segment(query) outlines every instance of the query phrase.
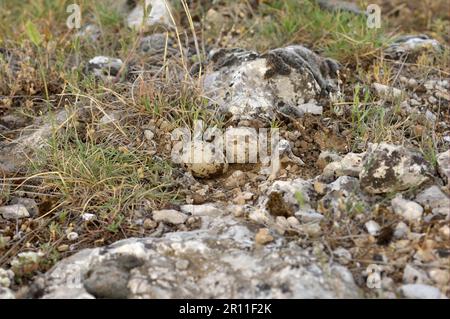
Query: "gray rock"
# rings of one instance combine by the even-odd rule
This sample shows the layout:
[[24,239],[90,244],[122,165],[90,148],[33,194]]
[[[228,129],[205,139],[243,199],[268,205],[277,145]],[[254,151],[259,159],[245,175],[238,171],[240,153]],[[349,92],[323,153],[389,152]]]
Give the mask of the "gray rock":
[[12,205],[0,207],[0,215],[2,215],[4,219],[8,219],[11,220],[25,218],[30,217],[30,215],[26,207],[20,204],[14,204],[16,205]]
[[444,180],[446,184],[448,184],[450,180],[450,150],[448,150],[448,151],[440,153],[437,157],[438,169],[441,176]]
[[423,284],[407,284],[402,286],[401,286],[399,290],[400,290],[404,297],[411,299],[447,299],[440,291],[438,288],[431,286]]
[[169,36],[169,38],[166,37],[166,34],[162,33],[155,33],[157,34],[152,34],[141,39],[140,44],[140,50],[144,53],[151,55],[155,54],[164,53],[164,51],[166,47],[166,40],[167,38],[167,43],[168,49],[169,51],[173,43]]
[[188,216],[178,211],[170,209],[166,210],[153,211],[152,216],[153,220],[157,222],[162,222],[174,225],[177,225],[182,224],[187,220]]
[[330,0],[318,0],[318,4],[322,9],[327,10],[334,12],[344,11],[356,14],[357,15],[364,15],[364,11],[360,10],[359,6],[355,3],[349,2],[350,1]]
[[365,154],[366,153],[348,153],[341,159],[330,163],[324,168],[323,173],[324,177],[339,176],[347,176],[358,177],[362,169],[362,160]]
[[[120,241],[106,247],[84,250],[56,264],[45,276],[44,297],[51,296],[55,291],[66,288],[86,290],[86,281],[93,281],[94,276],[106,277],[110,270],[117,273],[120,280],[119,290],[129,298],[360,298],[363,294],[354,283],[351,273],[344,267],[335,264],[319,263],[306,251],[293,242],[277,239],[269,245],[261,247],[254,246],[254,238],[259,227],[236,220],[230,214],[218,217],[202,216],[208,221],[207,226],[194,231],[167,233],[160,238],[133,238]],[[100,291],[106,291],[106,295],[110,295],[112,283],[99,285],[92,282],[88,285],[91,292],[98,295]],[[124,264],[123,258],[133,261]],[[102,272],[95,270],[103,266]]]
[[390,57],[397,59],[405,55],[413,54],[424,50],[425,49],[430,48],[437,53],[443,49],[442,45],[436,40],[432,39],[426,35],[421,35],[408,35],[399,37],[385,50],[385,54]]
[[10,204],[14,204],[12,205],[19,204],[25,206],[31,217],[34,217],[38,215],[39,213],[39,208],[35,200],[30,198],[27,198],[15,197],[11,199]]
[[22,135],[12,141],[0,142],[0,148],[3,152],[0,152],[0,173],[9,174],[20,172],[25,170],[26,166],[29,162],[30,158],[34,158],[36,151],[43,148],[48,140],[51,136],[53,127],[57,127],[64,123],[70,114],[65,109],[53,115],[40,117],[36,119],[32,126],[26,130],[32,133]]
[[369,221],[365,223],[365,227],[368,233],[373,236],[377,236],[381,228],[381,226],[376,222],[372,220]]
[[392,87],[387,86],[379,83],[373,83],[372,86],[375,90],[378,96],[388,101],[395,101],[401,98],[404,94],[404,92],[399,89]]
[[111,81],[115,79],[123,65],[123,63],[121,59],[104,56],[97,56],[88,61],[87,67],[87,72],[91,73],[96,77],[104,80],[105,81]]
[[97,298],[120,299],[124,299],[128,297],[129,291],[127,286],[129,277],[129,275],[127,271],[118,267],[116,262],[112,261],[108,261],[95,267],[87,274],[87,277],[84,281],[84,286],[87,292]]
[[416,196],[415,200],[419,203],[424,207],[432,210],[433,214],[437,214],[446,215],[450,214],[450,199],[438,186],[434,185],[427,188],[421,192]]
[[314,100],[319,97],[321,92],[327,92],[335,88],[333,81],[339,65],[334,61],[322,58],[311,51],[301,46],[289,46],[289,47],[272,50],[263,56],[255,52],[238,49],[222,49],[212,54],[212,63],[204,79],[204,91],[214,104],[218,105],[221,112],[232,114],[234,120],[242,119],[246,120],[258,118],[266,122],[273,118],[278,108],[289,106],[293,117],[306,112],[320,113],[320,108]]
[[344,265],[346,265],[352,260],[352,256],[350,252],[346,249],[342,247],[339,247],[333,251],[333,255],[337,258],[338,262]]
[[428,180],[431,174],[429,165],[420,154],[407,150],[405,147],[384,143],[378,144],[370,144],[366,153],[363,159],[362,170],[359,176],[362,189],[367,192],[373,194],[378,194],[394,192],[408,189],[413,186],[416,187]]

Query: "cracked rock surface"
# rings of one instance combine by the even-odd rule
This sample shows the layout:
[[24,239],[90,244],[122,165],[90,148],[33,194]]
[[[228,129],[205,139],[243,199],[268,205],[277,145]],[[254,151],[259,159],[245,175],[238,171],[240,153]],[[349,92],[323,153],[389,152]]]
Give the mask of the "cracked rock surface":
[[213,218],[209,216],[208,209],[203,209],[202,221],[203,227],[197,231],[168,233],[160,238],[125,239],[106,247],[84,250],[60,262],[45,275],[45,288],[42,298],[193,298],[280,298],[357,298],[362,296],[349,271],[339,264],[320,265],[313,256],[294,243],[287,243],[281,236],[276,236],[273,242],[265,246],[260,246],[254,243],[257,227],[237,220],[230,215],[222,214]]

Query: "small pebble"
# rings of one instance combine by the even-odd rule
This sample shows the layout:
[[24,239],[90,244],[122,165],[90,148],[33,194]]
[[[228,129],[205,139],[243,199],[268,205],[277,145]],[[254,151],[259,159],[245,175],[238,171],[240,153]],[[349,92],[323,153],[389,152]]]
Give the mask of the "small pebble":
[[258,232],[255,237],[255,241],[256,243],[261,245],[265,245],[273,241],[275,239],[270,235],[269,230],[270,229],[264,228],[260,228]]

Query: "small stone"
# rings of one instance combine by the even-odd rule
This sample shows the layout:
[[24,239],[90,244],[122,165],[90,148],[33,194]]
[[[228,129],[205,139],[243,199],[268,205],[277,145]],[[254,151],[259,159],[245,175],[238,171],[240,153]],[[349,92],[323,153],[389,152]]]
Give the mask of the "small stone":
[[103,79],[107,81],[113,80],[118,74],[123,65],[123,63],[121,59],[114,58],[105,56],[97,56],[88,61],[87,70],[92,73],[97,77]]
[[58,245],[57,250],[60,252],[65,252],[69,250],[69,245],[65,244],[63,244],[59,246]]
[[187,269],[189,265],[189,261],[185,259],[180,259],[176,261],[175,266],[178,270],[185,270]]
[[319,236],[322,234],[322,230],[319,223],[308,223],[310,224],[305,224],[301,226],[301,231],[310,237],[314,238]]
[[[433,105],[437,103],[438,101],[435,97],[431,95],[432,96],[429,96],[428,100],[432,105],[433,103]],[[435,114],[434,117],[435,118],[436,118]]]
[[391,87],[378,83],[373,83],[372,86],[375,90],[378,95],[379,96],[389,101],[394,101],[397,99],[401,98],[404,93],[404,92],[396,88]]
[[4,219],[12,220],[29,217],[30,215],[28,211],[24,205],[19,204],[15,204],[15,205],[0,207],[0,215],[2,215]]
[[261,245],[265,245],[273,241],[274,239],[270,234],[268,228],[260,228],[258,232],[255,237],[255,241],[256,243]]
[[377,236],[381,228],[379,224],[376,222],[372,220],[371,220],[365,223],[365,225],[366,229],[370,235],[375,236]]
[[67,239],[71,241],[73,241],[77,240],[79,236],[78,233],[74,232],[69,232],[67,235]]
[[329,164],[324,168],[323,173],[324,176],[346,176],[359,177],[362,168],[361,163],[362,165],[362,160],[365,153],[347,153],[341,160],[333,162]]
[[413,89],[417,87],[418,85],[417,79],[416,81],[414,78],[410,78],[407,83],[408,87]]
[[449,183],[450,179],[450,150],[447,151],[439,154],[438,153],[437,158],[438,170],[441,176],[447,184]]
[[307,210],[309,211],[303,211],[297,212],[296,211],[295,216],[299,218],[301,222],[306,223],[313,222],[317,222],[323,219],[324,217],[323,215],[317,212],[312,210]]
[[147,141],[151,142],[149,141],[153,141],[154,135],[154,133],[150,130],[145,130],[144,132],[144,136],[147,140]]
[[325,194],[327,187],[327,185],[326,184],[316,180],[314,183],[314,190],[320,195],[321,195]]
[[448,215],[450,212],[450,198],[436,185],[427,188],[420,193],[416,196],[415,200],[425,208],[431,209],[434,214]]
[[85,213],[81,215],[82,220],[85,221],[91,221],[95,219],[96,217],[96,215],[94,214],[89,213]]
[[405,239],[410,231],[409,227],[403,222],[399,222],[396,226],[393,236],[397,239]]
[[153,211],[153,220],[157,222],[162,222],[174,225],[178,225],[182,224],[187,220],[188,216],[178,211],[170,209],[166,210]]
[[225,186],[230,189],[242,186],[244,185],[247,179],[247,175],[243,172],[239,170],[237,170],[231,174],[226,180],[225,182]]
[[428,271],[429,276],[437,285],[442,286],[447,286],[449,285],[450,277],[450,272],[447,270],[440,269],[436,268],[437,269],[432,269]]
[[10,204],[19,204],[25,206],[31,217],[37,216],[39,213],[39,209],[37,204],[35,200],[30,198],[29,198],[16,197],[11,200]]
[[322,170],[330,163],[334,162],[338,162],[343,158],[336,153],[331,151],[322,151],[319,155],[316,165],[320,170]]
[[439,289],[435,287],[423,284],[407,284],[400,287],[400,291],[404,296],[405,297],[411,299],[439,299],[443,296],[442,295]]
[[149,218],[146,218],[143,223],[143,227],[146,229],[151,230],[157,227],[158,223],[153,220]]
[[429,280],[427,275],[425,272],[414,267],[410,264],[407,264],[404,269],[403,274],[403,283],[406,284],[425,284],[429,283]]
[[396,214],[400,215],[408,221],[411,222],[417,221],[421,219],[423,213],[423,209],[420,205],[415,202],[403,199],[401,196],[397,195],[394,199],[391,200],[391,204],[393,209]]
[[342,264],[342,265],[346,265],[352,260],[352,256],[350,252],[346,249],[342,247],[339,247],[333,251],[333,255],[337,257],[338,262]]
[[84,281],[84,286],[87,292],[98,298],[123,299],[127,298],[129,292],[127,287],[129,276],[127,272],[113,264],[108,264],[107,263],[94,267],[87,275],[87,277]]

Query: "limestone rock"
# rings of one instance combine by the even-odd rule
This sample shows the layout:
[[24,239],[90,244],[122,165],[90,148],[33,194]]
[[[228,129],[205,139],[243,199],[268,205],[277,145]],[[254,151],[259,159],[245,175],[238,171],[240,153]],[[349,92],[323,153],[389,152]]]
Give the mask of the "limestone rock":
[[[194,231],[167,233],[160,238],[133,238],[120,241],[106,247],[83,250],[55,265],[45,276],[44,298],[49,298],[62,289],[77,289],[77,296],[111,296],[111,286],[119,285],[120,297],[137,298],[305,298],[359,298],[363,295],[355,284],[349,270],[342,266],[317,263],[301,248],[294,243],[281,240],[275,241],[269,245],[254,247],[254,239],[258,228],[236,221],[232,216],[228,215],[220,218],[201,217],[209,220],[208,226]],[[121,278],[117,284],[104,278],[111,271],[117,274],[113,278]],[[92,283],[94,277],[101,279],[102,284]],[[87,289],[93,293],[88,295]]]
[[422,156],[417,153],[412,152],[401,146],[383,143],[378,144],[369,144],[368,150],[363,158],[362,169],[359,176],[362,189],[371,194],[380,194],[394,192],[408,189],[411,187],[417,187],[429,179],[430,171],[429,164],[424,160]]
[[258,118],[266,122],[273,118],[278,108],[288,106],[294,109],[293,116],[308,112],[321,113],[316,101],[320,94],[334,89],[333,79],[339,66],[334,60],[321,58],[313,52],[301,46],[289,46],[289,47],[272,50],[263,56],[255,52],[238,49],[222,49],[212,54],[212,64],[204,79],[204,86],[205,94],[218,106],[220,111],[231,114],[235,120],[240,119],[253,119]]

